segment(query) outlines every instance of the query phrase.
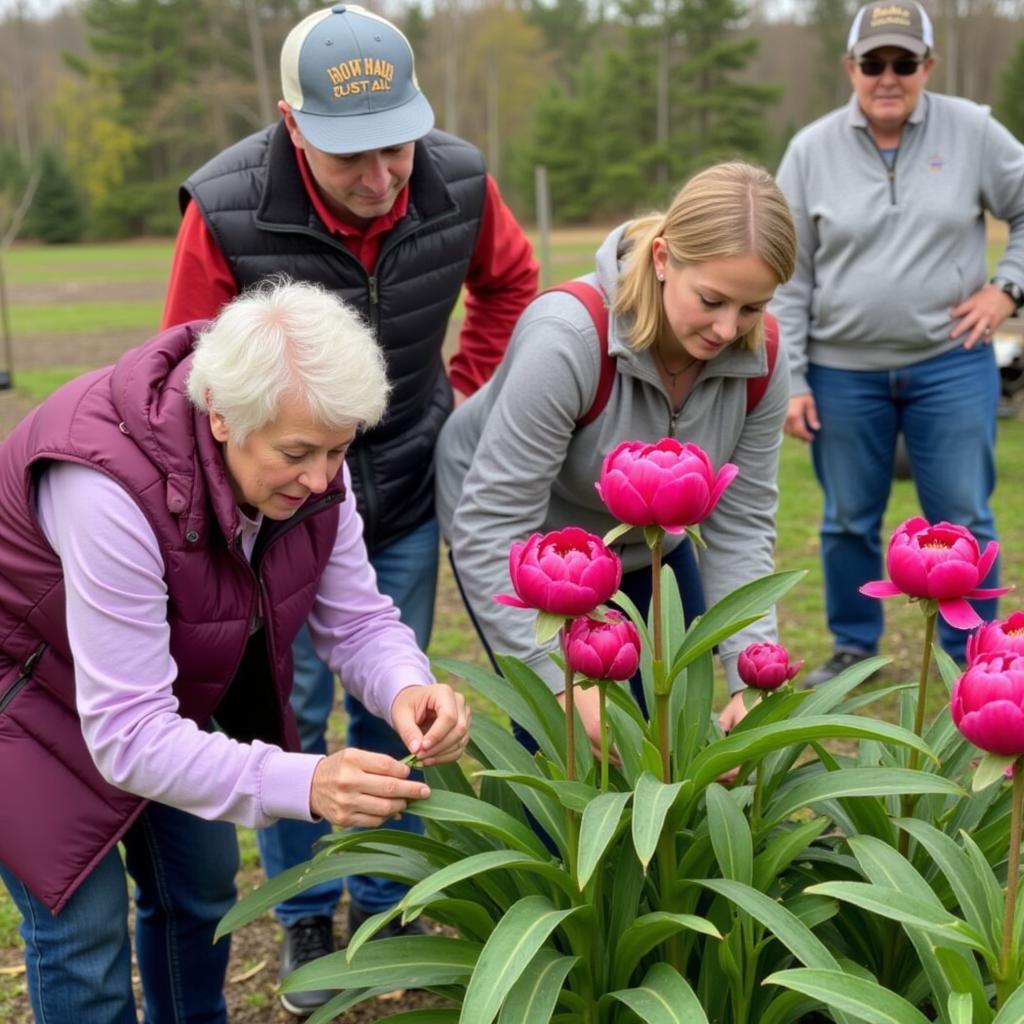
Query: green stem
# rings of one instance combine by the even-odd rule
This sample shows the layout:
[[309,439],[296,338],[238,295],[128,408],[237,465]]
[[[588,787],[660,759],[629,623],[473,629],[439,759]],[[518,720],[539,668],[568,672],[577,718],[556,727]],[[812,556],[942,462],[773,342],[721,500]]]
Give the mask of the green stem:
[[[573,673],[566,651],[566,639],[572,620],[567,618],[562,628],[562,651],[565,658],[564,680],[565,684],[565,717],[566,777],[567,781],[576,781],[575,723],[575,687]],[[567,835],[568,869],[574,880],[577,875],[578,823],[575,812],[567,807],[565,812]]]
[[997,983],[997,1009],[1002,1006],[1006,998],[1017,988],[1016,967],[1016,951],[1013,947],[1014,926],[1019,878],[1022,823],[1022,811],[1024,807],[1024,759],[1018,758],[1014,764],[1012,810],[1007,880],[1000,964],[1000,977]]
[[[566,730],[565,734],[566,746],[566,779],[571,782],[576,780],[575,731],[575,688],[573,671],[566,655],[564,674],[565,712]],[[567,619],[562,629],[563,638],[562,649],[564,654],[566,650],[565,640],[572,620]]]
[[[652,584],[653,654],[655,689],[655,718],[661,762],[662,783],[671,783],[671,751],[669,737],[670,702],[668,693],[664,691],[662,607],[661,592],[662,537],[660,535],[651,548]],[[660,892],[659,906],[664,911],[671,911],[670,893],[674,883],[677,865],[675,837],[670,827],[664,827],[659,838],[656,857]],[[680,937],[676,934],[666,939],[665,956],[667,962],[683,974]]]
[[[925,616],[926,628],[919,675],[914,730],[916,736],[921,737],[923,733],[931,659],[931,653],[936,623],[936,612],[932,611]],[[915,798],[905,794],[901,799],[901,812],[904,817],[911,816],[916,802]],[[901,829],[899,840],[899,851],[905,858],[909,851],[910,833]],[[913,770],[918,769],[920,756],[918,749],[911,749],[908,765]]]
[[610,747],[609,724],[607,716],[607,698],[606,691],[607,683],[598,683],[599,691],[599,713],[601,744],[601,773],[600,792],[607,793],[609,782],[609,751]]
[[660,536],[651,549],[652,579],[653,655],[655,686],[655,716],[659,749],[661,757],[662,781],[666,783],[671,782],[671,753],[669,737],[669,715],[670,696],[667,692],[663,693],[663,638],[661,588],[660,583],[662,559],[662,540]]
[[755,837],[760,829],[761,821],[762,800],[763,790],[762,763],[759,759],[755,772],[755,785],[751,818],[751,830]]
[[[926,616],[926,626],[924,648],[922,653],[921,666],[918,684],[918,695],[916,711],[914,733],[920,738],[923,733],[923,729],[928,683],[931,661],[931,654],[936,622],[936,613],[932,612]],[[914,748],[910,754],[910,767],[913,769],[918,767],[919,752]]]

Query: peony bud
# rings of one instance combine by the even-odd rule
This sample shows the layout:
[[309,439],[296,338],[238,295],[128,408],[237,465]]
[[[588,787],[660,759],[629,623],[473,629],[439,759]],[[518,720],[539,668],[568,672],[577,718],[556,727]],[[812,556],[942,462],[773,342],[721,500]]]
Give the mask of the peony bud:
[[737,666],[740,678],[747,686],[763,690],[773,690],[792,680],[805,664],[803,659],[791,665],[788,652],[783,645],[775,643],[751,643],[740,653]]

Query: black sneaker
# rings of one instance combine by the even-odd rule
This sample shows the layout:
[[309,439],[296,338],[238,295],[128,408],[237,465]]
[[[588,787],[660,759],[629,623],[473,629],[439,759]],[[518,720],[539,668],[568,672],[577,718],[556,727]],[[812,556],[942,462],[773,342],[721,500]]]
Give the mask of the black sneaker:
[[[324,916],[312,916],[301,919],[290,927],[286,927],[280,962],[280,979],[284,979],[299,967],[335,951],[332,918]],[[289,1013],[301,1017],[307,1017],[337,994],[337,990],[313,990],[309,991],[297,991],[279,994],[281,1004]]]
[[[400,916],[391,920],[375,933],[374,939],[390,938],[400,936],[424,935],[429,934],[421,918],[417,918],[402,927]],[[351,938],[362,924],[376,913],[368,911],[352,903],[349,903],[348,912],[349,937]]]
[[873,656],[864,652],[842,650],[835,652],[827,661],[810,672],[803,681],[803,688],[808,689],[818,686],[832,679],[846,669]]

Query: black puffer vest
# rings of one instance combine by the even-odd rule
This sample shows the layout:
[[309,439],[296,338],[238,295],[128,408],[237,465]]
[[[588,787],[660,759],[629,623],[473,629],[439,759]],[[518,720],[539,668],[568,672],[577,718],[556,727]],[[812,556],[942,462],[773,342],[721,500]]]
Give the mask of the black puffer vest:
[[314,209],[303,184],[284,122],[248,137],[220,154],[187,179],[179,194],[182,208],[195,201],[241,290],[277,272],[326,286],[361,312],[371,324],[384,351],[393,388],[386,419],[359,439],[347,458],[371,551],[399,538],[433,515],[433,453],[438,433],[452,407],[452,396],[441,356],[446,329],[466,275],[477,238],[486,194],[486,177],[481,153],[468,143],[436,130],[417,142],[407,213],[383,239],[375,272],[370,276],[340,240],[329,234]]

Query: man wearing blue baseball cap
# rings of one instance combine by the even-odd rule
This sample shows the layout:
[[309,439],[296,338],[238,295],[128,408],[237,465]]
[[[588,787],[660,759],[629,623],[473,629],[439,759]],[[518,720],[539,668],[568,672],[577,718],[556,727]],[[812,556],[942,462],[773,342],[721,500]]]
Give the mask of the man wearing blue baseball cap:
[[[483,384],[498,364],[519,314],[536,291],[537,269],[528,241],[505,204],[476,147],[435,129],[433,109],[416,82],[413,51],[404,35],[390,22],[356,5],[339,4],[308,16],[290,32],[281,50],[282,121],[231,146],[193,174],[179,191],[183,220],[179,231],[164,315],[164,326],[212,316],[237,293],[276,273],[324,285],[361,311],[385,352],[393,394],[383,423],[359,436],[347,457],[380,591],[390,596],[425,650],[432,626],[439,541],[433,505],[433,454],[437,435],[453,404]],[[341,894],[341,881],[302,893],[276,909],[285,931],[281,976],[333,949],[333,915]],[[324,751],[326,723],[334,699],[334,681],[305,631],[296,642],[293,702],[305,751]],[[328,823],[288,821],[260,831],[260,851],[269,877],[311,857],[313,841],[330,831]],[[367,917],[395,905],[404,890],[396,882],[359,876],[348,879],[350,933]],[[349,745],[402,757],[407,752],[389,726],[347,697]],[[458,349],[446,371],[441,355],[448,321],[464,284],[468,292]],[[332,993],[310,992],[281,996],[286,1009],[302,1016],[322,1004]],[[419,830],[419,819],[403,816],[393,827]]]

